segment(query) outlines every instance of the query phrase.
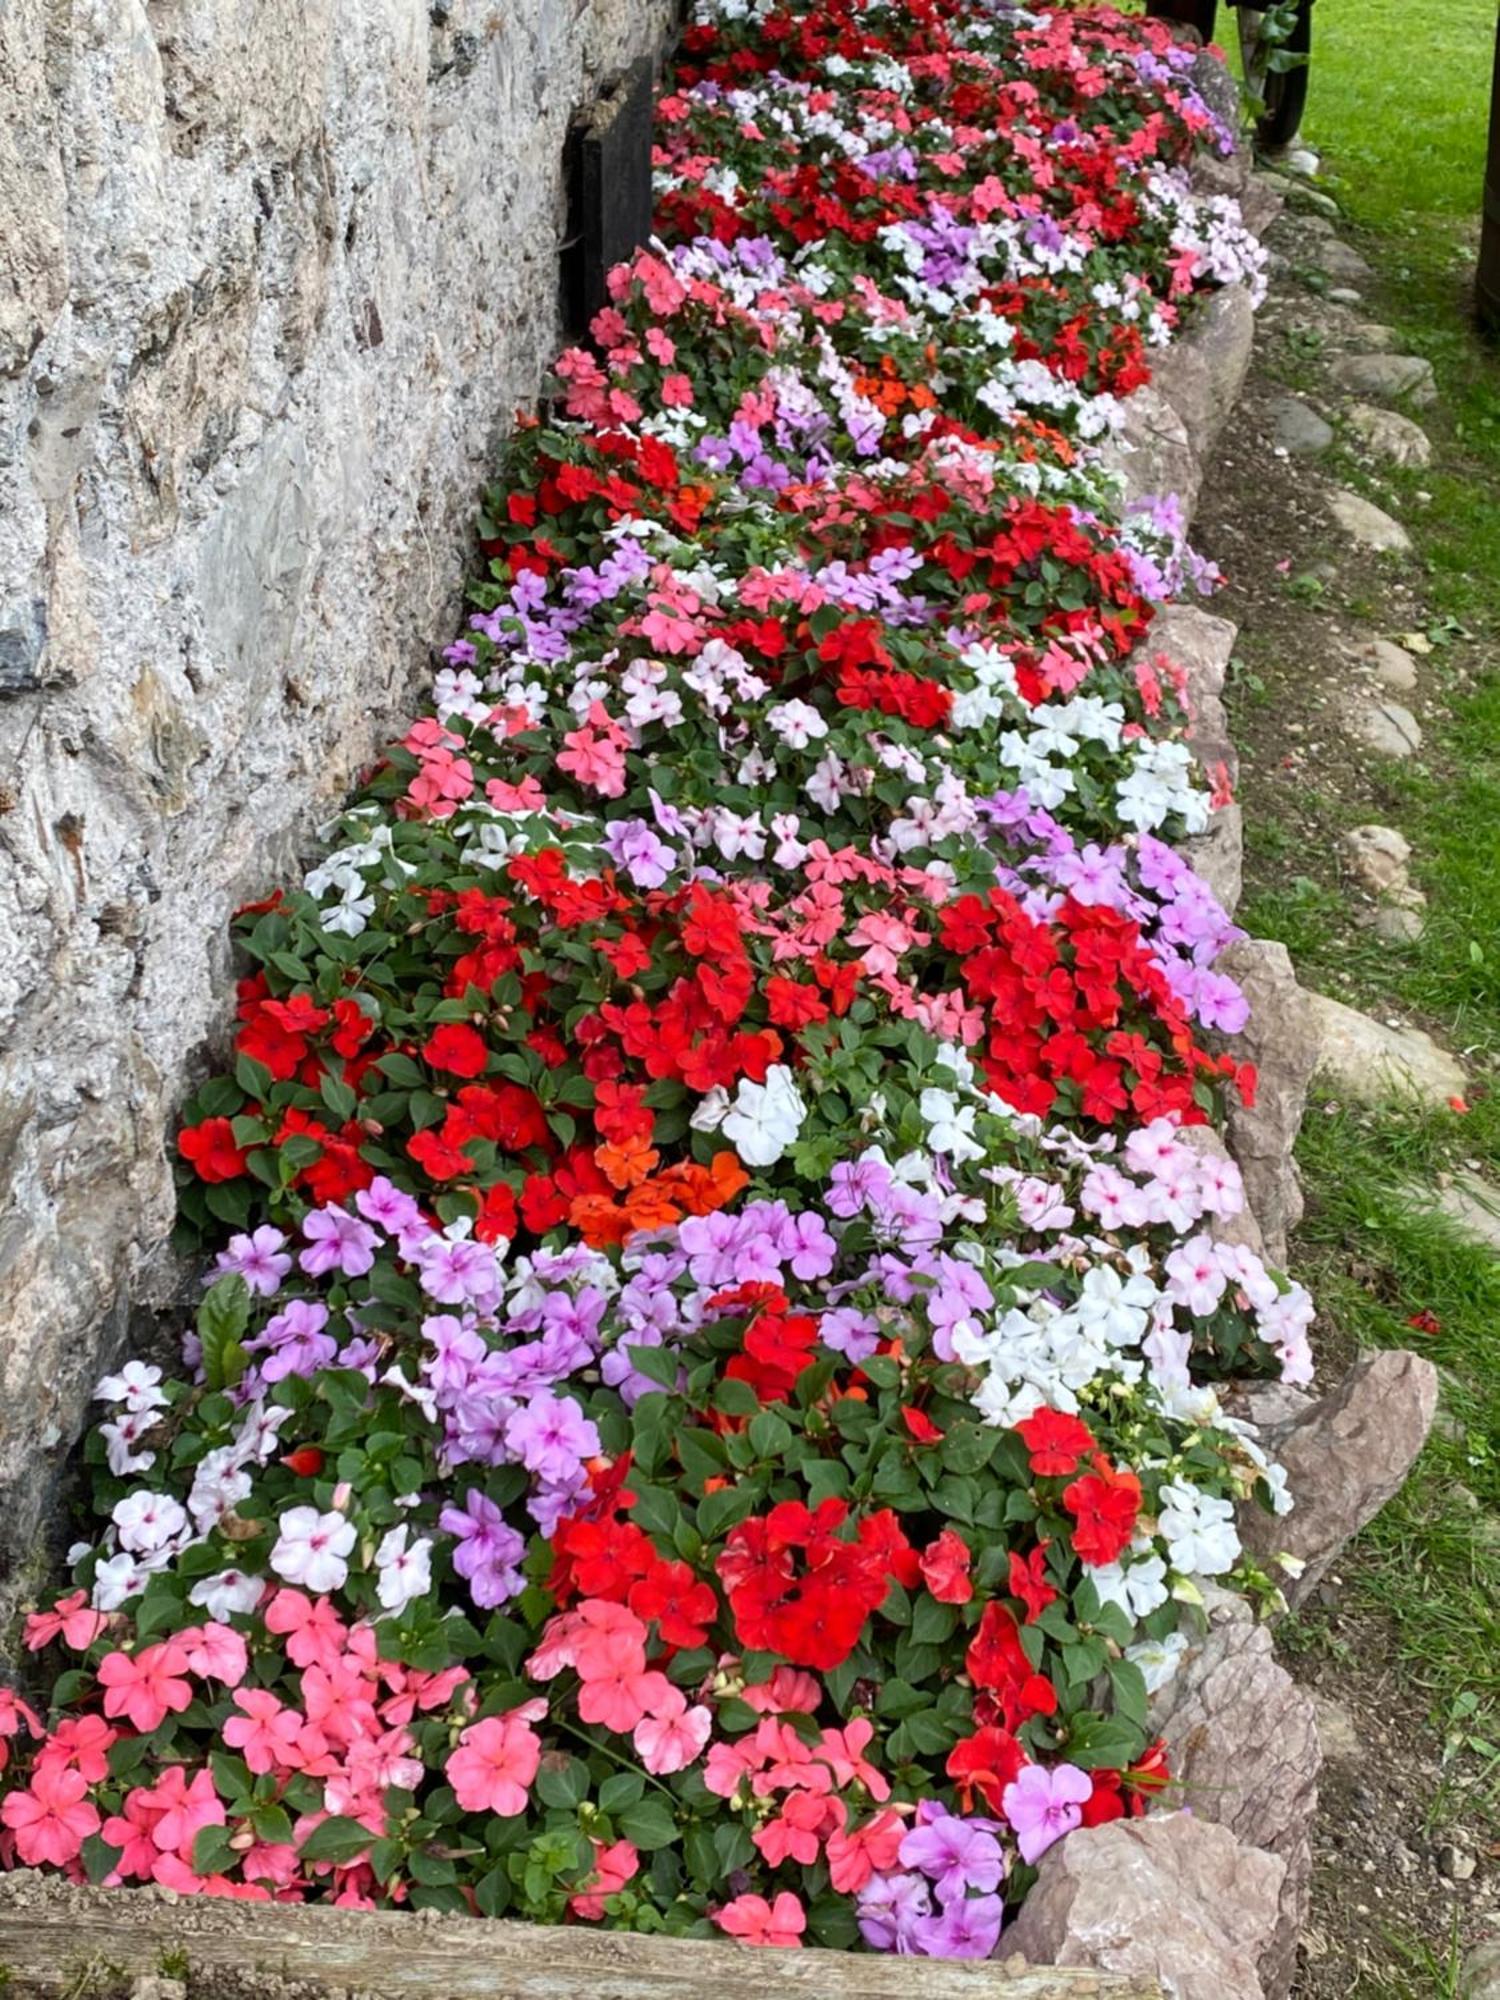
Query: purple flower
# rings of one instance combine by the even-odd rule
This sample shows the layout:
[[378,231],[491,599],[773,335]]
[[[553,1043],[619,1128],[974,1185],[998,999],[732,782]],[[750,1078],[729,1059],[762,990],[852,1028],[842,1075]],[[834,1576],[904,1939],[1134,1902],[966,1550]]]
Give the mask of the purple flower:
[[327,1308],[316,1301],[291,1300],[283,1310],[269,1320],[260,1335],[244,1344],[247,1352],[266,1355],[257,1370],[263,1383],[271,1384],[293,1374],[307,1376],[332,1362],[337,1354],[336,1340],[324,1331],[329,1317]]
[[1081,1769],[1065,1762],[1050,1769],[1035,1764],[1027,1765],[1002,1793],[1002,1808],[1017,1837],[1019,1851],[1026,1862],[1033,1863],[1054,1843],[1081,1823],[1081,1806],[1092,1796],[1093,1782]]
[[913,1935],[915,1924],[931,1912],[931,1895],[926,1881],[917,1873],[877,1873],[859,1893],[857,1911],[859,1929],[866,1943],[876,1950],[912,1953],[916,1948]]
[[381,1243],[380,1233],[358,1217],[339,1207],[331,1206],[310,1212],[302,1223],[303,1233],[311,1246],[302,1251],[298,1261],[308,1275],[317,1276],[336,1270],[348,1277],[362,1276],[373,1267],[375,1250]]
[[832,1168],[826,1204],[830,1212],[843,1220],[857,1216],[868,1206],[873,1207],[892,1185],[893,1178],[888,1164],[866,1153],[853,1161],[838,1161]]
[[377,1176],[368,1187],[356,1192],[355,1204],[363,1216],[392,1236],[400,1235],[422,1220],[420,1206],[413,1197],[399,1190],[384,1176]]
[[993,1954],[1000,1935],[1003,1919],[1003,1901],[998,1895],[984,1895],[973,1898],[957,1898],[947,1903],[939,1915],[919,1918],[911,1926],[913,1947],[923,1956],[968,1959],[987,1959]]
[[878,1320],[872,1315],[850,1307],[837,1307],[823,1314],[819,1324],[819,1337],[825,1345],[857,1365],[874,1353],[879,1344],[880,1332]]
[[490,1609],[501,1606],[520,1593],[525,1583],[519,1567],[526,1553],[525,1537],[507,1524],[498,1505],[476,1489],[468,1489],[464,1508],[449,1503],[439,1516],[439,1526],[460,1540],[453,1557],[455,1571],[469,1582],[471,1597],[478,1608]]
[[781,1257],[789,1261],[793,1274],[801,1280],[808,1281],[826,1276],[833,1269],[838,1247],[817,1212],[807,1211],[789,1219],[780,1232],[777,1248]]
[[283,1232],[269,1225],[261,1225],[254,1232],[231,1237],[228,1249],[217,1254],[216,1269],[220,1274],[235,1272],[242,1277],[252,1294],[263,1297],[273,1296],[292,1266],[291,1254],[283,1254],[286,1238]]
[[668,878],[678,859],[676,851],[661,840],[647,821],[638,817],[609,823],[603,843],[617,867],[623,870],[637,886],[648,889],[660,887]]
[[511,1453],[542,1481],[561,1484],[577,1479],[581,1461],[599,1454],[600,1441],[597,1429],[574,1399],[542,1390],[507,1419],[504,1438]]
[[992,1831],[998,1823],[985,1819],[966,1819],[950,1814],[930,1800],[919,1806],[918,1820],[903,1838],[898,1856],[905,1868],[919,1870],[934,1882],[939,1898],[945,1903],[962,1896],[969,1890],[994,1891],[1004,1876],[1004,1854]]

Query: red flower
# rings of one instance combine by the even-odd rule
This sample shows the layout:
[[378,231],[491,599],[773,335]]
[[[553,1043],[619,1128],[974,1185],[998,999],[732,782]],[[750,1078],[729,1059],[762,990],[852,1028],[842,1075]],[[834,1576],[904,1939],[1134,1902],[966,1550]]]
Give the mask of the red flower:
[[1026,1612],[1025,1623],[1034,1623],[1044,1609],[1057,1598],[1058,1593],[1045,1578],[1045,1560],[1048,1543],[1044,1540],[1027,1558],[1013,1551],[1009,1555],[1009,1587],[1011,1594],[1023,1603]]
[[1008,1730],[1014,1731],[1033,1716],[1054,1714],[1059,1697],[1048,1678],[1035,1671],[1021,1641],[1017,1622],[1008,1609],[993,1599],[986,1604],[981,1621],[966,1653],[966,1668],[974,1686],[991,1694]]
[[246,1171],[246,1153],[235,1141],[230,1119],[223,1117],[205,1119],[196,1126],[184,1127],[178,1135],[179,1151],[194,1167],[200,1179],[210,1184],[236,1179]]
[[960,1740],[949,1754],[944,1770],[957,1787],[964,1812],[972,1812],[974,1793],[982,1797],[992,1812],[1001,1812],[1003,1789],[1015,1779],[1027,1761],[1013,1734],[991,1723],[979,1729],[970,1737]]
[[1117,1471],[1103,1453],[1096,1453],[1092,1459],[1093,1471],[1069,1485],[1063,1492],[1063,1503],[1076,1518],[1072,1544],[1083,1563],[1101,1567],[1115,1561],[1131,1541],[1142,1501],[1139,1479],[1130,1471]]
[[931,1596],[941,1603],[962,1604],[970,1601],[974,1593],[970,1573],[971,1550],[954,1528],[948,1526],[922,1553],[919,1560],[921,1572]]
[[1075,1416],[1045,1408],[1015,1427],[1029,1450],[1032,1471],[1040,1476],[1060,1476],[1072,1473],[1083,1456],[1094,1448],[1095,1440],[1087,1426]]
[[775,1651],[791,1663],[827,1671],[843,1663],[857,1643],[867,1617],[886,1597],[892,1560],[913,1556],[892,1516],[876,1515],[861,1523],[858,1542],[846,1541],[837,1532],[847,1518],[847,1503],[829,1497],[812,1513],[800,1502],[779,1502],[765,1517],[751,1519],[732,1530],[715,1567],[728,1595],[738,1641],[745,1648]]
[[945,1433],[923,1412],[914,1406],[902,1405],[901,1413],[909,1434],[919,1444],[928,1445],[940,1442]]
[[422,1054],[430,1066],[465,1078],[473,1078],[481,1075],[487,1065],[488,1051],[484,1038],[472,1026],[462,1023],[444,1023],[437,1028],[422,1049]]
[[664,1642],[672,1646],[691,1647],[702,1645],[718,1612],[718,1600],[711,1586],[698,1577],[686,1561],[657,1561],[645,1576],[631,1585],[626,1602],[639,1618],[656,1624]]

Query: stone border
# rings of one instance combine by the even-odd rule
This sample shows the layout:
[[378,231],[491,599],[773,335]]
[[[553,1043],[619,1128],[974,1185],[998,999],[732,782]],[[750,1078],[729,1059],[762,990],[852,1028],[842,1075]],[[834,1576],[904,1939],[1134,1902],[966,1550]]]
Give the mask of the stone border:
[[[1320,1751],[1314,1702],[1276,1659],[1270,1632],[1244,1600],[1222,1592],[1206,1605],[1205,1630],[1151,1711],[1192,1814],[1077,1831],[1043,1858],[1038,1883],[1006,1937],[1036,1962],[1080,1963],[1156,1976],[1176,2000],[1286,2000],[1309,1902]],[[1246,1547],[1280,1577],[1291,1605],[1304,1601],[1342,1549],[1400,1486],[1427,1437],[1437,1402],[1437,1373],[1423,1357],[1400,1350],[1362,1358],[1325,1396],[1258,1382],[1232,1392],[1230,1401],[1286,1466],[1296,1508],[1284,1522],[1246,1506],[1239,1523]],[[1248,937],[1219,961],[1247,992],[1252,1018],[1233,1048],[1259,1070],[1258,1101],[1231,1114],[1225,1139],[1245,1178],[1249,1215],[1235,1220],[1277,1265],[1303,1209],[1293,1154],[1322,1040],[1316,998],[1300,989],[1284,946]],[[1237,285],[1219,293],[1157,367],[1152,385],[1129,400],[1124,431],[1110,458],[1133,498],[1176,491],[1190,520],[1203,484],[1209,452],[1242,391],[1255,334],[1248,291]],[[1238,774],[1221,693],[1238,628],[1189,604],[1160,612],[1145,645],[1185,665],[1193,719],[1189,740],[1204,767]],[[1242,887],[1242,810],[1231,802],[1183,852],[1233,915]],[[1194,174],[1200,189],[1239,198],[1249,226],[1262,235],[1282,208],[1241,149],[1229,163],[1204,157]],[[1221,66],[1202,57],[1197,82],[1211,103],[1235,88]],[[1207,1148],[1224,1142],[1205,1130]]]

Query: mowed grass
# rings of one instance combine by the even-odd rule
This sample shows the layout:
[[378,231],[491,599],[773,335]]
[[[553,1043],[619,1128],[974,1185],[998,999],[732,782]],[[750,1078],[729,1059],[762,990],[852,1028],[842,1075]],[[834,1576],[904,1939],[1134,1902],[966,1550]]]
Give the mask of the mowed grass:
[[[1322,154],[1322,178],[1349,218],[1345,233],[1377,268],[1366,308],[1397,329],[1400,347],[1432,361],[1441,397],[1419,416],[1435,445],[1430,469],[1391,475],[1385,499],[1413,531],[1424,576],[1426,662],[1442,711],[1427,718],[1427,747],[1419,768],[1403,767],[1394,818],[1414,847],[1414,872],[1432,901],[1422,943],[1381,957],[1355,946],[1363,1004],[1417,1012],[1465,1061],[1474,1080],[1467,1116],[1314,1104],[1298,1150],[1309,1195],[1300,1266],[1331,1329],[1362,1346],[1415,1345],[1442,1369],[1444,1412],[1415,1476],[1360,1541],[1347,1571],[1355,1595],[1389,1615],[1415,1695],[1445,1738],[1454,1780],[1433,1807],[1500,1818],[1500,1261],[1413,1194],[1466,1167],[1500,1182],[1500,545],[1500,353],[1478,336],[1471,306],[1496,24],[1495,0],[1317,0],[1305,141]],[[1339,918],[1326,886],[1285,873],[1246,913],[1259,928],[1284,938],[1314,984],[1325,979]]]

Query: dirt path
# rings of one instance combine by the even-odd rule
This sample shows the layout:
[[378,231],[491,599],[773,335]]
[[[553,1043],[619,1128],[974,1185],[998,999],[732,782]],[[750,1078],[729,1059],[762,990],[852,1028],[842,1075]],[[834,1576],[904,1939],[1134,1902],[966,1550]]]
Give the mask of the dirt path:
[[[1229,577],[1214,607],[1241,627],[1229,692],[1247,828],[1246,897],[1304,898],[1338,949],[1303,978],[1358,1004],[1362,970],[1421,930],[1421,901],[1399,885],[1382,896],[1349,862],[1349,830],[1392,819],[1433,705],[1470,671],[1460,648],[1429,649],[1418,565],[1399,549],[1380,553],[1334,517],[1335,494],[1375,486],[1392,450],[1421,455],[1425,364],[1391,367],[1393,336],[1372,319],[1373,282],[1342,254],[1328,220],[1298,197],[1270,231],[1274,273],[1246,394],[1222,440],[1196,520],[1194,541]],[[1283,1637],[1287,1663],[1317,1696],[1325,1753],[1312,1917],[1304,1936],[1297,2000],[1409,2000],[1471,1990],[1452,1983],[1454,1952],[1500,1932],[1500,1879],[1485,1826],[1451,1817],[1440,1743],[1381,1623],[1329,1588]],[[1349,1336],[1325,1324],[1319,1356],[1327,1379],[1352,1357]],[[1346,509],[1366,539],[1387,539],[1391,525]],[[1413,375],[1416,398],[1373,385]],[[1500,1984],[1473,1988],[1477,2000],[1500,1993]]]

